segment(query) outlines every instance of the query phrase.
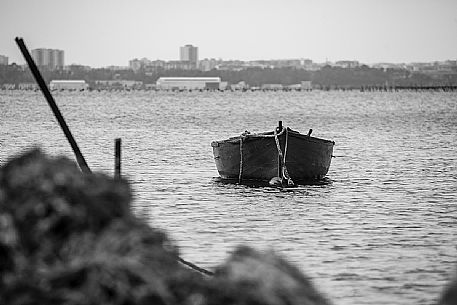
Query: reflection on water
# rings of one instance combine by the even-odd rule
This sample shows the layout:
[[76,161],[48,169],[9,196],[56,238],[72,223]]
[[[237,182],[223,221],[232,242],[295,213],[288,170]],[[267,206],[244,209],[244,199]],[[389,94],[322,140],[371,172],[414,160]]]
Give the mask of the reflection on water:
[[332,180],[328,177],[324,177],[323,179],[315,180],[317,179],[311,180],[298,182],[291,186],[273,186],[267,181],[262,181],[250,180],[244,179],[240,181],[237,179],[223,179],[219,177],[213,178],[214,182],[223,186],[232,184],[236,184],[243,185],[253,188],[270,188],[277,189],[281,191],[297,191],[302,190],[303,186],[328,185],[332,183]]
[[[336,304],[429,304],[434,302],[456,268],[457,166],[456,132],[457,128],[457,94],[440,92],[286,92],[204,93],[110,92],[89,92],[79,93],[57,92],[55,98],[91,169],[112,174],[114,166],[114,138],[122,138],[122,172],[131,181],[135,196],[134,211],[149,220],[150,224],[165,229],[180,247],[183,258],[209,270],[224,260],[235,245],[245,244],[261,249],[272,247],[307,273]],[[279,120],[292,129],[304,132],[312,128],[315,136],[335,141],[334,156],[327,178],[321,183],[303,184],[291,189],[274,188],[267,185],[228,183],[218,178],[210,144],[213,140],[238,135],[246,130],[253,132],[272,130]],[[40,145],[49,153],[66,155],[73,158],[73,154],[40,92],[0,91],[0,162],[34,144]]]

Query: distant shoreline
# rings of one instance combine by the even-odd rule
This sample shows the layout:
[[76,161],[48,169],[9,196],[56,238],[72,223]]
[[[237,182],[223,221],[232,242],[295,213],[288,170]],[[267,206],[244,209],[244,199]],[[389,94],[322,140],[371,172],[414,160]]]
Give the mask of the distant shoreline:
[[[87,91],[91,92],[93,91],[104,92],[102,91],[115,92],[145,91],[156,92],[300,92],[323,91],[338,91],[343,92],[347,91],[374,92],[398,92],[402,91],[417,92],[431,91],[438,92],[452,92],[457,91],[457,85],[452,86],[391,86],[387,87],[383,86],[373,86],[351,87],[332,86],[309,89],[302,89],[280,88],[271,89],[255,87],[246,89],[167,89],[145,88],[96,88],[98,89],[91,88],[80,90],[71,89],[51,90],[51,92],[82,92]],[[0,86],[0,91],[40,91],[38,87],[20,88],[7,88]],[[34,83],[29,85],[34,86]]]

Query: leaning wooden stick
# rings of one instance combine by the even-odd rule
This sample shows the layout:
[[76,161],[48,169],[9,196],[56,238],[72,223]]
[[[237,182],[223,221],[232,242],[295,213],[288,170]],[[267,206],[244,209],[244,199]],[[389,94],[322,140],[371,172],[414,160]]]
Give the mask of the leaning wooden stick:
[[121,140],[120,138],[116,138],[115,141],[115,168],[114,175],[115,179],[120,179],[121,177]]
[[22,38],[16,37],[15,40],[25,59],[34,77],[46,99],[54,114],[58,122],[71,146],[76,157],[77,162],[82,171],[86,173],[92,173],[82,154],[75,140],[72,135],[70,130],[65,121],[61,113],[48,88],[29,52]]

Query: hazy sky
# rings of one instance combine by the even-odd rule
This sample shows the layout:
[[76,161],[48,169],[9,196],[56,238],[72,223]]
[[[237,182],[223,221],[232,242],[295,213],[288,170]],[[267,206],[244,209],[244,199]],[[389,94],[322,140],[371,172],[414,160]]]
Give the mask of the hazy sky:
[[98,67],[113,65],[127,66],[130,59],[137,58],[172,60],[179,59],[179,47],[189,43],[199,47],[199,58],[213,58],[250,60],[264,59],[308,58],[316,62],[343,60],[358,60],[364,63],[432,61],[450,59],[457,60],[457,0],[198,0],[0,0],[0,54],[9,56],[9,62],[25,63],[14,41],[15,36],[23,37],[29,50],[36,48],[54,48],[65,50],[65,64],[80,64]]

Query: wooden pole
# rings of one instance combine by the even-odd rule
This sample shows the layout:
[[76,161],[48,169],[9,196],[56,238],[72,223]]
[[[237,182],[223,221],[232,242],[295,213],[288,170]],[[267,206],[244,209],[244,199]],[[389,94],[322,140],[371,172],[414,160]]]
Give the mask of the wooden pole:
[[[282,160],[280,155],[278,152],[278,177],[282,179]],[[279,121],[278,124],[278,133],[279,133],[283,130],[282,121]],[[279,138],[278,136],[278,140],[279,142]]]
[[121,140],[120,138],[116,138],[115,141],[115,170],[114,175],[115,179],[120,179],[121,177]]
[[61,113],[48,88],[38,69],[29,52],[22,38],[16,37],[15,40],[25,59],[34,77],[46,99],[54,114],[58,122],[71,146],[76,157],[77,162],[82,171],[86,173],[91,173],[91,171],[81,152],[66,123]]

